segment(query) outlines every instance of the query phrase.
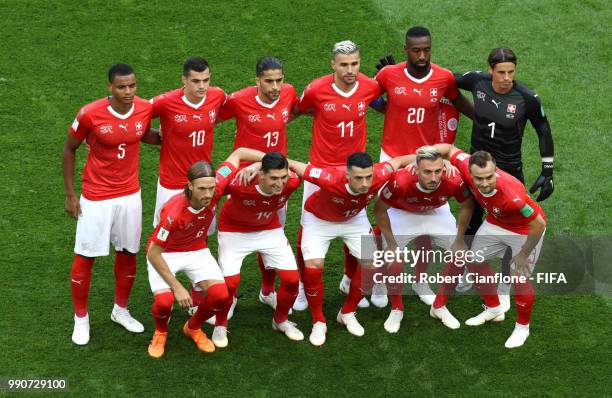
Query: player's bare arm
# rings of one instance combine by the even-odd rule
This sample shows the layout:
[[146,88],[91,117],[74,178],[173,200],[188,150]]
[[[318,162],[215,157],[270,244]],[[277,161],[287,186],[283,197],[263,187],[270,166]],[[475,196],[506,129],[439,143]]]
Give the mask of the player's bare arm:
[[160,130],[155,128],[150,128],[143,136],[143,137],[141,141],[142,142],[152,145],[160,145],[162,140],[162,138]]
[[239,166],[240,162],[259,162],[264,157],[265,153],[260,151],[248,148],[240,147],[230,154],[228,158],[224,161],[231,164],[235,167]]
[[190,294],[187,291],[171,272],[167,263],[162,256],[163,248],[152,242],[147,253],[147,258],[162,278],[170,287],[173,292],[178,303],[183,309],[188,308],[193,305]]
[[393,234],[389,217],[387,212],[390,207],[389,205],[379,198],[376,203],[374,209],[375,216],[377,225],[380,229],[383,236],[387,244],[386,249],[393,251],[397,247],[397,243]]
[[289,164],[289,168],[296,173],[299,177],[303,177],[303,176],[308,165],[304,163],[290,159],[287,159]]
[[405,167],[415,162],[416,160],[416,155],[412,154],[410,155],[406,155],[393,158],[386,162],[391,164],[395,170]]
[[471,218],[474,210],[474,200],[470,197],[460,204],[460,208],[459,213],[457,219],[457,232],[455,240],[451,246],[451,250],[455,252],[462,250],[467,250],[467,246],[464,239]]
[[469,118],[473,120],[474,112],[474,107],[470,100],[468,99],[459,92],[457,97],[451,101],[456,108],[463,114]]
[[546,229],[546,222],[540,214],[529,223],[529,230],[527,238],[519,253],[512,258],[511,263],[514,263],[514,270],[520,275],[528,276],[530,271],[528,258],[540,240]]
[[76,155],[76,151],[81,144],[81,141],[76,138],[71,134],[68,134],[62,152],[62,170],[66,195],[65,202],[65,210],[73,218],[77,219],[80,212],[79,198],[77,196],[74,190],[74,172]]

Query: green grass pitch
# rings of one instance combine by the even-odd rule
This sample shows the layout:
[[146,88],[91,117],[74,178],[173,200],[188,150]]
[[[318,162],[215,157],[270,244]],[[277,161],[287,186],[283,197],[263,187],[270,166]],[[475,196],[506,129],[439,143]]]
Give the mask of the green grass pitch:
[[[210,355],[202,354],[179,331],[187,316],[175,308],[165,358],[152,361],[145,352],[154,328],[144,254],[138,254],[138,275],[129,305],[134,316],[145,324],[146,333],[133,336],[109,320],[114,287],[111,257],[101,258],[95,264],[90,297],[91,343],[81,348],[71,343],[72,320],[69,275],[76,223],[64,214],[60,154],[67,130],[80,106],[106,95],[106,72],[111,63],[126,62],[135,66],[139,80],[139,96],[147,98],[179,86],[182,61],[189,55],[202,55],[211,62],[213,83],[230,92],[254,83],[255,60],[268,54],[284,60],[286,80],[300,91],[311,79],[329,73],[332,43],[349,38],[362,48],[362,72],[373,75],[378,57],[392,51],[401,60],[405,28],[416,24],[429,27],[433,35],[433,61],[456,72],[484,68],[489,49],[503,45],[513,48],[519,57],[517,78],[538,92],[547,111],[555,139],[555,194],[542,205],[548,216],[548,235],[603,235],[612,233],[611,193],[609,171],[610,88],[612,60],[612,9],[606,1],[394,1],[155,1],[38,1],[0,0],[0,184],[3,188],[0,225],[2,231],[2,310],[0,318],[0,377],[69,377],[69,394],[116,396],[419,396],[610,396],[611,387],[610,337],[612,309],[610,296],[537,296],[530,337],[523,348],[509,351],[503,345],[516,319],[513,310],[504,323],[450,331],[428,316],[428,309],[412,296],[406,298],[406,316],[399,334],[390,336],[382,327],[389,310],[369,309],[359,312],[367,335],[357,339],[331,321],[343,301],[337,291],[342,261],[340,244],[333,244],[327,261],[325,310],[329,320],[328,342],[321,348],[290,341],[270,328],[272,312],[256,300],[260,278],[253,255],[243,266],[242,297],[230,326],[230,347]],[[143,197],[143,243],[151,230],[159,148],[142,146],[140,174]],[[289,125],[289,156],[307,161],[311,120],[304,116]],[[526,130],[523,148],[527,183],[531,184],[540,171],[537,139],[530,125]],[[214,161],[219,161],[231,151],[234,128],[232,121],[216,127]],[[448,303],[458,319],[464,320],[480,310],[480,298],[465,295]],[[368,151],[377,158],[383,117],[370,110]],[[287,236],[294,243],[299,219],[300,190],[290,202]],[[465,148],[470,136],[470,123],[462,119],[457,145]],[[292,315],[306,335],[311,330],[309,313]],[[78,150],[77,170],[81,170],[86,154]]]

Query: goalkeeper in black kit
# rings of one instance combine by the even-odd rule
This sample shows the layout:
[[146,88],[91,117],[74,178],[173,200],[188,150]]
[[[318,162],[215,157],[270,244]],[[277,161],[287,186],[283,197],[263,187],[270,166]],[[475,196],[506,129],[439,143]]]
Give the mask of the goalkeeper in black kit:
[[[522,84],[514,80],[517,62],[517,58],[510,48],[494,48],[488,56],[488,74],[479,71],[456,74],[457,87],[472,92],[474,105],[474,112],[471,142],[471,153],[481,150],[491,153],[496,161],[498,167],[512,175],[524,183],[521,147],[523,134],[528,119],[538,135],[542,167],[541,173],[529,190],[532,194],[539,190],[536,201],[543,201],[553,193],[553,167],[554,145],[550,127],[538,95]],[[482,223],[483,211],[480,206],[476,206],[466,235],[474,235]],[[504,275],[508,273],[509,259],[503,258]],[[470,284],[460,284],[456,290],[464,291],[470,288]]]

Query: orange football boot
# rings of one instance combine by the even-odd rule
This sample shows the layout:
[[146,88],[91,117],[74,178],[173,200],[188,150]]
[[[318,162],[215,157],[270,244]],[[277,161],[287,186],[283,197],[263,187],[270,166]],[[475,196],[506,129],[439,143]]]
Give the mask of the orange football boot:
[[167,332],[160,332],[156,330],[150,343],[148,347],[148,352],[151,357],[155,358],[159,358],[163,356],[165,349],[165,345],[167,337]]
[[189,337],[193,340],[200,351],[209,352],[215,352],[215,346],[212,342],[201,329],[194,330],[190,329],[188,325],[188,320],[183,327],[184,334]]

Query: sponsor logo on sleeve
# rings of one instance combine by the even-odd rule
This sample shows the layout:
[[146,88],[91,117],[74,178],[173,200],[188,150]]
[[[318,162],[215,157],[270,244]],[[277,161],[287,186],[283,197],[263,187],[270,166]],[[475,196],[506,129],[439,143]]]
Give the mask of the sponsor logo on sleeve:
[[450,118],[447,123],[447,126],[449,130],[454,131],[457,129],[458,122],[456,118]]
[[225,178],[226,178],[230,175],[232,171],[231,170],[228,166],[222,166],[217,172]]
[[79,121],[75,118],[72,124],[72,129],[75,131],[77,131],[79,126]]
[[534,212],[534,210],[529,204],[525,204],[525,205],[520,211],[523,216],[527,218],[527,217],[531,216]]
[[458,154],[456,158],[460,161],[463,161],[469,158],[469,155],[465,153],[462,153]]
[[311,168],[309,174],[310,177],[313,178],[320,178],[321,174],[323,170],[320,168]]
[[169,231],[165,229],[160,227],[160,228],[157,235],[157,239],[161,241],[166,241],[169,235]]
[[389,164],[387,164],[389,163],[385,164],[385,168],[390,172],[393,172],[394,171],[393,167]]

